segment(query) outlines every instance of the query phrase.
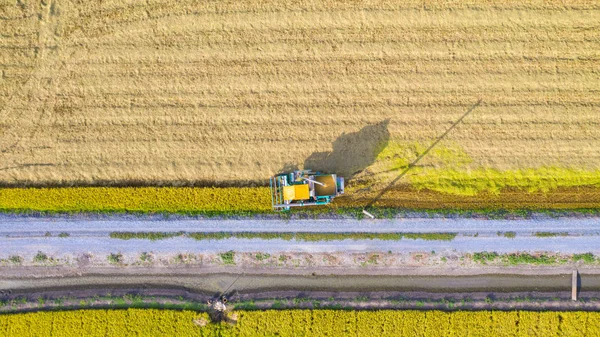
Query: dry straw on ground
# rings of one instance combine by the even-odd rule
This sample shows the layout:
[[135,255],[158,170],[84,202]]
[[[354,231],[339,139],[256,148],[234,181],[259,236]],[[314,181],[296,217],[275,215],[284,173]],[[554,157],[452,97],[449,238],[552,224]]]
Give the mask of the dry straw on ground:
[[[371,1],[367,2],[325,1],[155,1],[122,3],[117,1],[53,1],[0,4],[0,182],[6,185],[137,183],[172,184],[259,182],[281,169],[306,164],[350,173],[365,168],[354,163],[367,157],[366,166],[386,139],[428,144],[481,97],[482,105],[442,142],[460,147],[472,160],[468,167],[507,169],[552,166],[600,169],[600,136],[599,117],[600,4],[596,1]],[[370,132],[358,132],[371,125]],[[336,155],[326,163],[332,150]]]

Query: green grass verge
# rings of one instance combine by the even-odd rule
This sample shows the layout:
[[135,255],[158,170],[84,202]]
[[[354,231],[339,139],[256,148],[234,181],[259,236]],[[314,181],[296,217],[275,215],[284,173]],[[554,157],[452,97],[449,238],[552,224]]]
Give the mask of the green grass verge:
[[568,232],[536,232],[535,231],[534,236],[543,238],[548,237],[567,236],[568,236]]
[[235,252],[231,250],[224,253],[221,253],[220,256],[224,264],[229,265],[235,265]]
[[138,239],[159,240],[182,236],[192,238],[198,240],[220,240],[233,238],[242,239],[257,239],[270,240],[277,239],[314,242],[323,241],[346,240],[383,240],[394,241],[404,239],[421,240],[451,241],[456,237],[457,233],[370,233],[366,232],[348,233],[328,233],[290,232],[275,233],[257,232],[198,232],[194,233],[174,232],[111,232],[110,237],[116,239]]
[[503,237],[512,239],[516,237],[516,232],[512,231],[504,232],[500,232],[500,231],[496,233],[498,234],[496,235],[501,236],[505,236]]
[[186,234],[183,232],[111,232],[110,235],[111,238],[127,240],[134,239],[145,239],[154,241],[157,240],[170,239],[168,238],[178,237]]
[[576,262],[581,261],[585,263],[594,263],[599,260],[591,253],[577,254],[573,254],[570,258],[562,256],[543,254],[536,255],[525,253],[499,254],[495,252],[477,252],[472,255],[473,261],[481,264],[496,263],[503,263],[509,265],[529,264],[532,265],[557,265],[572,262]]

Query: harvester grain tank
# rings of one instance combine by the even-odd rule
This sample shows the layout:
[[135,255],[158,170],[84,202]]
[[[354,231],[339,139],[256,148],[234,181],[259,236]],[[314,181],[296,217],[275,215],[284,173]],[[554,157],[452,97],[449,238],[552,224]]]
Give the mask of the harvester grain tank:
[[325,174],[308,170],[299,170],[293,172],[280,174],[270,178],[270,188],[272,201],[272,205],[275,210],[288,210],[292,207],[319,205],[325,205],[331,202],[335,197],[344,193],[344,178],[335,176],[337,174]]

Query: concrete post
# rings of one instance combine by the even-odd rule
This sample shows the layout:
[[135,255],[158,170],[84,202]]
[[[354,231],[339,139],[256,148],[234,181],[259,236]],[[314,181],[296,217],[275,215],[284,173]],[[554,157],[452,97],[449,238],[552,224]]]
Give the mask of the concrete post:
[[577,293],[578,275],[578,271],[576,270],[574,270],[572,274],[572,295],[571,297],[572,301],[577,301]]

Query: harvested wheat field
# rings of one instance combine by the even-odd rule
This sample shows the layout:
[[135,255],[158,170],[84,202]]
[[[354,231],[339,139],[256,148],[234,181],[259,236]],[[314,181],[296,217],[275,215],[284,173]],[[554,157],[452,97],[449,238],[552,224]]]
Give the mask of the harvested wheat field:
[[[565,1],[510,0],[502,1],[233,1],[45,1],[4,2],[0,7],[0,181],[4,186],[139,185],[263,185],[268,177],[280,170],[301,167],[333,171],[354,179],[356,193],[375,181],[384,187],[469,109],[474,108],[399,184],[458,195],[473,195],[481,191],[494,193],[504,187],[533,191],[600,186],[600,2],[583,0]],[[471,181],[493,181],[482,187]],[[469,186],[456,188],[457,179]]]

